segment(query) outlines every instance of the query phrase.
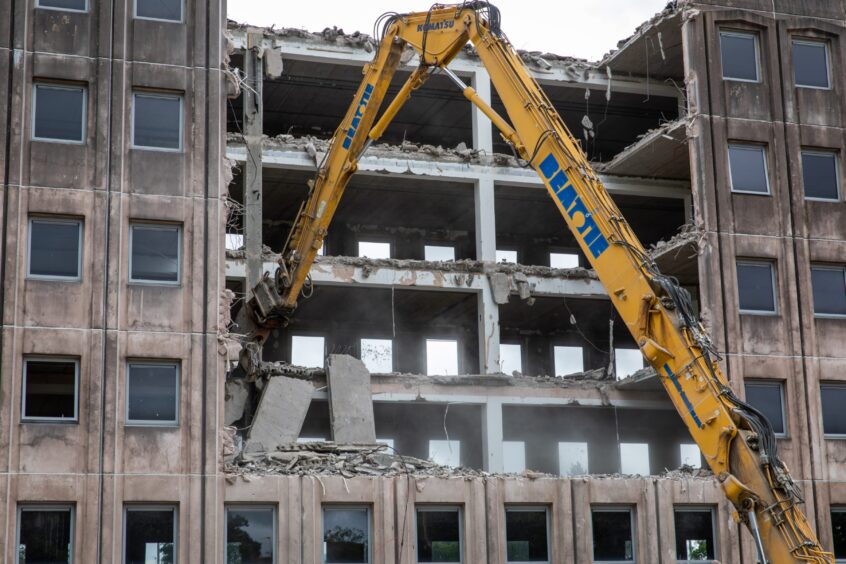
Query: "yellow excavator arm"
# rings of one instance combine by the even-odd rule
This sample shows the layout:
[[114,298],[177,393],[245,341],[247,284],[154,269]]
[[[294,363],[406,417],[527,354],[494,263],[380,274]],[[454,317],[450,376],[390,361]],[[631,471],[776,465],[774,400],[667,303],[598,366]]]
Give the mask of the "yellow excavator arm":
[[[807,562],[834,563],[833,555],[823,550],[801,510],[801,493],[778,456],[775,436],[765,416],[736,397],[718,366],[716,351],[691,307],[689,295],[670,277],[660,274],[592,169],[582,149],[502,33],[498,9],[486,2],[478,1],[449,6],[436,5],[427,12],[385,16],[381,22],[381,39],[373,61],[363,68],[364,77],[351,106],[335,135],[286,242],[275,277],[265,276],[247,305],[261,327],[255,334],[261,341],[273,325],[283,324],[294,311],[299,295],[310,286],[308,274],[347,184],[368,145],[379,138],[408,97],[434,72],[444,72],[462,90],[465,97],[488,116],[517,154],[538,172],[553,200],[650,365],[655,369],[666,391],[734,507],[737,519],[746,524],[754,537],[760,562],[778,564]],[[500,115],[447,67],[468,41],[474,45],[506,109],[510,122]],[[420,63],[377,122],[376,118],[406,45],[416,50]]]

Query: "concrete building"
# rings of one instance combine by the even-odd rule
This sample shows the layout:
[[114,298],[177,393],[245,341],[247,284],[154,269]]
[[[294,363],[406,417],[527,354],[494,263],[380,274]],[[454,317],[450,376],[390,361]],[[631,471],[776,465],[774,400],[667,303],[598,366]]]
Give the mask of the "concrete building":
[[[441,75],[432,76],[360,162],[311,274],[313,285],[288,326],[273,331],[262,349],[260,373],[245,375],[238,358],[252,325],[242,305],[262,271],[271,271],[329,140],[350,103],[376,44],[363,34],[256,29],[226,21],[224,3],[135,0],[117,5],[84,0],[3,0],[0,4],[0,155],[3,180],[0,311],[0,561],[147,562],[659,562],[688,561],[755,562],[750,536],[739,526],[652,370],[644,368],[639,352],[537,178],[514,158],[486,119]],[[779,449],[805,494],[805,510],[824,545],[846,560],[846,355],[846,206],[844,198],[846,3],[838,1],[717,0],[672,3],[597,63],[537,52],[521,55],[592,160],[611,194],[664,273],[675,275],[694,296],[736,391],[768,415],[779,433]],[[485,68],[469,49],[450,66],[499,111],[504,111]],[[405,59],[393,91],[416,65]]]

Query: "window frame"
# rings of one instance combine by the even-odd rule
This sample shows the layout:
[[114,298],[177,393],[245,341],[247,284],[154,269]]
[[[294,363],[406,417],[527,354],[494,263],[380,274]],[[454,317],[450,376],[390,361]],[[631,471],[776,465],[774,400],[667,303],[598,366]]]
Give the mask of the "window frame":
[[180,24],[185,23],[185,0],[180,0],[180,20],[171,19],[155,18],[143,16],[139,16],[137,9],[139,0],[133,0],[133,8],[132,15],[133,19],[171,23],[178,23]]
[[278,564],[277,551],[278,536],[277,505],[273,504],[266,504],[258,503],[254,504],[244,503],[236,503],[230,504],[226,503],[224,507],[224,560],[226,560],[226,552],[228,549],[228,519],[230,510],[258,510],[262,509],[271,511],[272,515],[272,564]]
[[24,502],[17,505],[17,518],[15,540],[15,555],[14,560],[19,559],[19,549],[21,542],[21,521],[22,513],[26,511],[30,512],[39,511],[68,511],[70,515],[70,532],[69,537],[70,541],[69,554],[69,564],[75,563],[75,552],[76,544],[75,540],[76,526],[75,504],[71,503],[61,503],[55,504],[49,503],[45,504]]
[[[832,90],[832,77],[831,66],[830,41],[823,39],[816,39],[804,37],[794,37],[791,37],[791,64],[793,67],[793,79],[795,88],[804,88],[818,90]],[[795,70],[795,62],[793,58],[793,46],[798,43],[808,45],[822,45],[824,49],[826,70],[826,78],[827,86],[823,87],[810,85],[801,85],[796,81]]]
[[[717,512],[715,506],[696,504],[682,504],[673,506],[674,545],[678,534],[675,528],[675,516],[676,512],[709,512],[711,517],[711,523],[713,543],[713,550],[716,560],[719,560],[719,547],[717,521]],[[710,559],[702,560],[675,559],[676,564],[686,564],[709,563]]]
[[459,555],[459,561],[455,562],[446,562],[443,564],[463,564],[465,561],[465,549],[464,534],[465,530],[464,523],[464,513],[462,505],[440,504],[415,504],[413,532],[415,536],[415,548],[414,561],[419,564],[433,564],[435,561],[419,561],[417,553],[419,546],[419,539],[417,535],[418,512],[443,512],[456,510],[458,517]]
[[744,397],[746,393],[746,386],[750,384],[765,387],[776,387],[779,391],[782,419],[784,430],[784,432],[774,432],[775,437],[779,439],[786,439],[790,437],[786,407],[784,383],[782,380],[771,380],[751,378],[744,378]]
[[371,505],[358,503],[349,504],[339,503],[327,503],[321,505],[321,521],[319,537],[322,548],[321,564],[337,564],[327,560],[325,533],[325,514],[326,510],[363,510],[366,512],[368,529],[367,532],[367,559],[366,564],[373,564],[373,535],[374,529],[373,522],[373,510]]
[[[80,366],[80,362],[79,358],[66,356],[52,356],[26,355],[22,361],[22,369],[23,375],[21,383],[20,423],[79,424],[79,410]],[[49,417],[40,417],[26,416],[27,380],[27,366],[30,361],[37,362],[60,363],[73,363],[74,367],[74,414],[73,418]]]
[[[835,513],[846,514],[846,505],[832,504],[829,508],[831,516]],[[846,557],[842,558],[835,557],[835,563],[838,564],[846,563]],[[833,529],[834,525],[833,520],[830,516],[830,521],[832,536],[833,538]]]
[[[754,31],[730,29],[720,29],[718,34],[720,41],[721,77],[723,81],[732,81],[758,84],[762,83],[762,68],[761,52],[759,43],[760,39],[760,34]],[[755,62],[756,78],[753,80],[741,78],[734,78],[725,76],[723,53],[721,39],[723,35],[738,37],[752,37],[755,51]]]
[[[74,282],[80,282],[82,279],[84,232],[84,220],[69,217],[59,216],[33,215],[28,218],[26,269],[26,279],[49,281]],[[31,269],[32,247],[32,230],[34,222],[44,223],[65,224],[74,224],[78,226],[78,243],[77,266],[77,275],[74,277],[50,275],[32,274]]]
[[[636,505],[590,505],[591,521],[591,553],[590,558],[592,563],[613,564],[637,564],[638,560],[637,526],[636,515]],[[593,514],[597,512],[628,512],[630,519],[632,550],[633,560],[594,560],[595,532],[593,525]]]
[[[803,177],[802,182],[803,198],[809,201],[832,202],[841,202],[842,198],[840,164],[840,157],[839,150],[810,149],[800,148],[800,161],[802,164],[802,171]],[[808,197],[805,190],[804,173],[804,164],[802,160],[805,154],[812,155],[832,155],[834,158],[836,187],[837,193],[836,197],[832,198]]]
[[41,5],[42,0],[36,0],[35,8],[38,9],[67,12],[80,13],[88,13],[89,9],[89,4],[88,0],[83,0],[85,5],[84,9],[64,8],[48,6]]
[[121,564],[126,564],[126,549],[128,512],[160,511],[171,510],[173,515],[173,531],[174,559],[173,564],[178,564],[180,543],[179,534],[179,508],[178,504],[172,503],[124,503],[123,510],[122,537],[121,542]]
[[778,296],[778,289],[775,268],[775,261],[766,259],[746,259],[738,258],[735,262],[735,273],[737,277],[737,267],[741,265],[753,265],[757,266],[765,264],[769,266],[770,270],[772,284],[774,309],[772,311],[766,310],[747,310],[740,307],[740,291],[739,276],[737,285],[738,303],[738,313],[742,315],[751,315],[775,317],[779,316],[780,312]]
[[810,265],[811,275],[811,293],[813,316],[814,318],[827,319],[846,319],[846,314],[832,313],[818,313],[814,307],[813,309],[813,271],[817,270],[838,271],[842,273],[844,278],[844,286],[846,286],[846,265],[840,265],[817,263],[813,263]]
[[[182,378],[180,361],[176,361],[151,359],[128,359],[125,365],[126,375],[125,373],[124,426],[129,427],[172,427],[176,428],[180,427],[181,409],[180,411],[181,396],[180,392]],[[176,378],[175,387],[175,419],[167,421],[149,420],[130,420],[129,416],[130,394],[130,378],[132,366],[171,366],[175,368],[175,374]]]
[[[768,151],[768,145],[764,143],[746,142],[728,142],[726,151],[728,166],[728,176],[730,192],[732,193],[761,196],[773,196],[772,188],[769,176]],[[731,166],[731,151],[732,147],[739,148],[746,148],[755,147],[760,149],[763,156],[764,174],[767,189],[766,192],[760,192],[748,190],[737,189],[734,187]]]
[[[550,507],[545,505],[529,505],[505,504],[503,508],[503,521],[505,528],[503,539],[505,543],[503,552],[506,564],[532,564],[538,562],[541,564],[550,564],[553,562],[552,555],[551,530]],[[507,517],[508,512],[541,512],[542,510],[545,514],[546,530],[547,560],[543,561],[530,561],[508,560],[508,540]]]
[[[820,410],[819,414],[821,419],[821,428],[824,440],[846,440],[846,432],[842,433],[826,433],[824,423],[824,415],[821,402],[820,405]],[[846,382],[842,381],[833,381],[829,380],[827,381],[821,381],[819,385],[820,394],[822,397],[823,391],[823,387],[846,389]]]
[[[183,225],[179,223],[156,222],[141,220],[130,220],[128,225],[129,231],[128,241],[129,249],[127,280],[129,285],[158,286],[180,287],[182,283],[183,241]],[[177,232],[177,277],[176,281],[161,281],[142,279],[134,279],[132,275],[133,257],[133,246],[134,230],[136,227],[163,230],[176,228]]]
[[[38,80],[33,82],[31,95],[32,109],[31,116],[30,141],[64,144],[69,145],[85,146],[87,141],[88,94],[87,96],[88,87],[87,84],[81,84],[52,82],[44,80]],[[82,120],[80,136],[79,140],[60,139],[45,137],[36,136],[37,107],[37,90],[41,87],[57,90],[76,91],[82,91]]]
[[[164,91],[148,90],[138,89],[140,90],[132,90],[132,94],[130,124],[130,149],[174,153],[182,153],[184,150],[184,125],[185,113],[184,109],[185,97],[184,93],[172,93]],[[167,100],[177,99],[179,102],[179,117],[178,121],[179,129],[179,146],[175,148],[137,145],[135,141],[136,109],[137,105],[136,100],[138,96],[150,98],[169,99]],[[134,4],[137,4],[137,0],[133,0]],[[158,20],[161,21],[172,21],[170,20]],[[150,19],[148,18],[137,18],[140,19]]]

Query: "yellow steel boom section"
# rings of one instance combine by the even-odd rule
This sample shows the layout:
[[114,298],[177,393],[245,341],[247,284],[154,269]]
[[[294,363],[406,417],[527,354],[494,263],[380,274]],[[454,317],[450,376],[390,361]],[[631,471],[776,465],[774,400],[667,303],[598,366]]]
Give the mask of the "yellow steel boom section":
[[[708,336],[693,313],[686,292],[656,268],[598,178],[575,139],[500,30],[498,10],[486,2],[466,2],[460,5],[436,6],[426,12],[390,16],[383,24],[383,36],[373,61],[364,67],[364,78],[353,103],[332,141],[286,244],[274,284],[267,278],[253,293],[274,295],[271,301],[251,299],[250,308],[261,323],[281,322],[294,311],[299,294],[308,283],[308,271],[316,256],[347,183],[368,145],[379,137],[405,101],[434,72],[445,72],[462,90],[465,96],[490,118],[521,158],[537,170],[552,198],[649,363],[653,366],[673,403],[737,512],[737,518],[748,526],[755,539],[760,561],[781,564],[804,562],[834,563],[833,556],[821,547],[799,506],[802,498],[785,465],[779,460],[771,427],[762,414],[735,397],[719,367]],[[510,124],[446,67],[468,41],[473,43],[507,111]],[[376,123],[376,117],[406,44],[417,52],[420,64]]]

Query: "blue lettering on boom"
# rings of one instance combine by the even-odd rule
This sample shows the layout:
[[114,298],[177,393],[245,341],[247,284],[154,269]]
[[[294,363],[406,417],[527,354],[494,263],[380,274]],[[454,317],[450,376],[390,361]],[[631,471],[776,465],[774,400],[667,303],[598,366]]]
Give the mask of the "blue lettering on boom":
[[350,124],[350,126],[344,139],[342,145],[344,149],[349,149],[350,146],[362,117],[370,98],[374,88],[372,84],[367,84],[360,100],[357,106],[355,114]]

